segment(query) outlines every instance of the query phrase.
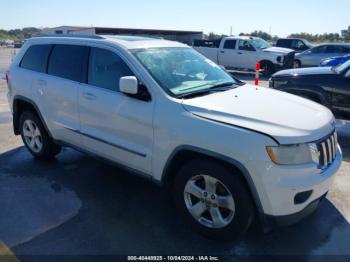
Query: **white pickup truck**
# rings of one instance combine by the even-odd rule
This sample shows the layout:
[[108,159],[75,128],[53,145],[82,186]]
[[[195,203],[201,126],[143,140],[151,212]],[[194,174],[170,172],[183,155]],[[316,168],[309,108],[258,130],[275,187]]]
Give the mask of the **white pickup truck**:
[[291,49],[275,47],[272,47],[269,43],[262,39],[257,37],[243,36],[232,36],[230,37],[226,37],[222,39],[212,41],[208,40],[195,40],[192,47],[217,64],[223,66],[229,70],[238,70],[251,71],[255,70],[256,62],[260,62],[262,71],[265,76],[269,76],[278,70],[292,68],[294,59],[295,52]]

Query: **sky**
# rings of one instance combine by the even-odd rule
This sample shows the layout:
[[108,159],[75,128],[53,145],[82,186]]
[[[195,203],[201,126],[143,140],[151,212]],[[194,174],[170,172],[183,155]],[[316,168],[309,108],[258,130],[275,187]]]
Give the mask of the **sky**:
[[142,28],[193,30],[202,31],[206,33],[213,32],[220,34],[230,34],[231,26],[233,35],[243,32],[248,33],[255,30],[260,30],[283,37],[293,33],[303,32],[312,33],[329,33],[338,32],[350,26],[350,0],[259,0],[178,0],[174,1],[158,0],[73,0],[2,0],[0,6],[0,29],[10,29],[28,27],[54,27],[62,25]]

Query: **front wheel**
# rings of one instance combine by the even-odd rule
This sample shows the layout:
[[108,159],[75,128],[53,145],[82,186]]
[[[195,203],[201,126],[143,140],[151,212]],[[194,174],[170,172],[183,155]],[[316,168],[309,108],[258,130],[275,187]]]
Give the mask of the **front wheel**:
[[275,71],[274,65],[272,63],[268,62],[263,62],[261,65],[262,72],[263,76],[268,77],[270,77]]
[[55,144],[50,137],[46,131],[42,123],[35,113],[29,111],[25,111],[27,112],[22,113],[20,119],[20,126],[21,136],[24,143],[27,148],[33,156],[39,159],[44,160],[52,159],[61,151],[61,147]]
[[187,221],[193,225],[196,230],[208,237],[218,239],[235,239],[242,235],[251,225],[254,215],[254,209],[250,194],[238,170],[234,171],[223,166],[214,161],[209,161],[205,159],[191,161],[181,169],[176,176],[174,186],[174,196],[176,205]]
[[293,68],[301,68],[301,62],[298,60],[294,60],[293,64]]

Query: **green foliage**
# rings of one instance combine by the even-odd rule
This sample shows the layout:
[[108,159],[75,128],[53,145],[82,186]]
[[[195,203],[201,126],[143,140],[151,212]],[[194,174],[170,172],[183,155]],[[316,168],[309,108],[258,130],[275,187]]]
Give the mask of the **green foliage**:
[[28,28],[18,29],[8,30],[8,31],[0,29],[0,39],[22,40],[25,39],[29,38],[33,36],[38,35],[42,32],[42,30],[37,28],[31,27],[26,27]]
[[205,39],[210,40],[214,40],[219,39],[225,37],[226,37],[228,36],[223,34],[223,35],[216,34],[213,32],[211,32],[207,35],[206,33],[204,36]]
[[243,36],[250,36],[259,37],[267,41],[272,41],[274,37],[269,34],[260,30],[258,31],[256,30],[248,34],[244,33],[241,33],[238,35]]

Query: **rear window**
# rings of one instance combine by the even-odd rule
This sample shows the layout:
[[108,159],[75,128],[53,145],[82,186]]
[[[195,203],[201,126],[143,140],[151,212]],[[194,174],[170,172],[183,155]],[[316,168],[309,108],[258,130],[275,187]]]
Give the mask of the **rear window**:
[[224,49],[235,49],[236,47],[236,40],[226,40],[224,44]]
[[47,62],[48,57],[52,46],[50,45],[33,45],[27,50],[21,62],[20,67],[38,72],[44,73],[46,72]]
[[276,45],[280,47],[290,47],[291,45],[291,41],[287,39],[282,39],[278,40]]
[[83,71],[86,67],[84,66],[87,61],[88,47],[81,46],[75,45],[55,45],[50,56],[50,59],[48,67],[48,74],[79,82],[82,81],[82,75]]

